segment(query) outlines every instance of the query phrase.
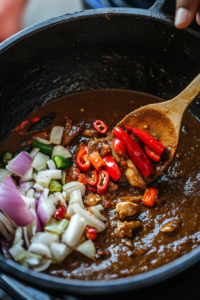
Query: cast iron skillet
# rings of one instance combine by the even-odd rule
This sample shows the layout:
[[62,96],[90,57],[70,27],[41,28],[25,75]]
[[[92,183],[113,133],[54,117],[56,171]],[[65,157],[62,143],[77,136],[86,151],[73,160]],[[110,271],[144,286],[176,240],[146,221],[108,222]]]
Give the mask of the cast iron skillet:
[[[84,11],[51,19],[26,29],[5,41],[0,46],[0,141],[4,140],[10,131],[22,118],[35,109],[48,102],[65,95],[87,90],[111,88],[134,90],[151,94],[166,99],[174,98],[200,71],[200,36],[197,32],[187,29],[180,31],[175,28],[171,17],[164,14],[162,10],[165,0],[158,0],[150,10],[132,9],[103,9]],[[107,281],[99,281],[87,282],[75,280],[67,280],[27,270],[11,260],[6,259],[0,254],[0,270],[36,288],[50,292],[57,291],[64,293],[80,295],[96,295],[123,292],[147,286],[175,275],[200,260],[200,247],[172,262],[154,270],[128,278],[124,278]],[[197,102],[190,108],[197,118],[200,117],[200,107]]]

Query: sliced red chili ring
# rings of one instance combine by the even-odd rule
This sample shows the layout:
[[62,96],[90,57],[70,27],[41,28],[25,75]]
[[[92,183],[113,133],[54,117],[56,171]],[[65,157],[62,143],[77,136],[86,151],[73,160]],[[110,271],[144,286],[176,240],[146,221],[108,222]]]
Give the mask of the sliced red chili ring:
[[54,218],[57,220],[63,219],[65,214],[65,207],[63,206],[59,207],[56,209],[55,215],[54,213]]
[[99,177],[97,185],[97,192],[99,195],[105,192],[108,186],[109,180],[109,173],[107,171],[103,170],[99,172]]
[[96,171],[95,169],[91,171],[90,174],[89,174],[85,177],[87,177],[87,183],[92,186],[96,186],[97,184],[98,178],[98,174],[97,169]]
[[82,147],[79,151],[77,155],[77,157],[76,161],[77,165],[82,171],[86,171],[89,170],[90,166],[91,166],[91,162],[88,159],[88,148],[86,145]]
[[144,147],[145,151],[150,159],[156,162],[158,162],[160,159],[160,155],[157,154],[151,150],[146,146]]
[[99,133],[104,134],[106,133],[108,128],[106,124],[104,122],[100,120],[96,120],[93,124],[94,127]]
[[19,124],[20,129],[24,129],[25,126],[29,124],[29,121],[27,120],[24,121],[20,123],[20,126]]
[[35,117],[30,120],[34,123],[39,121],[41,119],[39,117]]
[[89,226],[86,226],[85,231],[86,235],[88,239],[93,240],[97,237],[97,233],[95,229]]
[[116,138],[112,141],[112,145],[115,151],[118,155],[123,156],[127,158],[128,158],[128,155],[125,147],[123,143],[117,138]]
[[121,172],[116,162],[112,156],[111,155],[107,155],[107,156],[103,158],[104,161],[106,165],[105,167],[107,172],[108,172],[111,178],[115,181],[117,181],[122,177]]
[[91,187],[92,186],[87,186],[87,188],[95,193],[98,191],[96,189]]

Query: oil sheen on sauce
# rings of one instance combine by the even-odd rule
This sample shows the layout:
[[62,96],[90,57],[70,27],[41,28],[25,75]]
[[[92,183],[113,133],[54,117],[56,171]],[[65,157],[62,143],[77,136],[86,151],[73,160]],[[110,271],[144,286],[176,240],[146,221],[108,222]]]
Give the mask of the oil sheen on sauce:
[[[46,273],[60,277],[85,280],[104,280],[130,276],[150,270],[167,263],[190,251],[200,245],[200,187],[199,183],[200,173],[200,124],[192,115],[187,112],[184,117],[182,125],[181,134],[176,156],[169,166],[150,186],[158,188],[161,202],[157,207],[150,208],[140,204],[140,212],[136,219],[143,222],[143,227],[130,238],[119,239],[116,235],[116,214],[115,209],[116,199],[124,190],[127,196],[144,193],[126,184],[120,185],[117,193],[111,196],[111,208],[102,213],[108,218],[106,230],[99,235],[95,242],[97,251],[103,251],[107,254],[102,257],[97,255],[97,260],[93,261],[74,251],[61,265],[51,265]],[[54,125],[65,125],[65,117],[71,118],[74,124],[81,121],[92,124],[94,120],[99,119],[103,121],[108,125],[110,130],[127,114],[136,109],[147,104],[158,102],[160,99],[147,95],[128,91],[113,90],[93,91],[76,94],[54,101],[34,112],[29,117],[43,117],[52,113],[56,113],[56,117],[53,123],[44,130],[49,133]],[[13,130],[0,149],[0,155],[8,151],[13,153],[21,148],[23,140],[30,140],[34,133],[20,135]],[[160,231],[161,227],[168,222],[175,219],[180,221],[180,226],[175,235],[166,235]],[[75,149],[82,139],[80,135],[73,143]]]

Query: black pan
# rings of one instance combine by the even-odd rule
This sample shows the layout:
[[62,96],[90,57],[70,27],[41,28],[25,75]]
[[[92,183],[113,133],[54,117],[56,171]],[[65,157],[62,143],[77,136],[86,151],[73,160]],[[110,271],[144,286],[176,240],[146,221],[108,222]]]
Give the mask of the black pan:
[[[0,141],[4,140],[12,128],[24,117],[38,107],[55,99],[70,94],[88,90],[97,89],[113,88],[133,90],[148,93],[166,99],[174,98],[200,71],[200,34],[190,29],[178,30],[174,27],[172,18],[164,14],[162,8],[165,1],[157,0],[156,4],[150,10],[132,9],[102,9],[85,11],[54,18],[33,26],[19,33],[0,44]],[[27,270],[13,261],[6,259],[0,254],[0,270],[23,282],[42,290],[50,292],[57,291],[64,293],[80,295],[96,295],[123,292],[151,285],[177,274],[200,260],[200,247],[170,263],[149,272],[131,277],[107,281],[96,281],[90,282],[74,280],[67,280]],[[200,119],[200,106],[197,101],[190,109]]]

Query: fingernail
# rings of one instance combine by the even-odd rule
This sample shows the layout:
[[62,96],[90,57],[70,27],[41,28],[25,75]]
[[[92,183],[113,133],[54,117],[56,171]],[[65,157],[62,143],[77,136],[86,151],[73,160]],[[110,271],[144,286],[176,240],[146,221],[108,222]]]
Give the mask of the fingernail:
[[190,14],[189,10],[188,10],[185,8],[179,8],[176,13],[175,22],[175,26],[179,26],[179,25],[187,23],[190,18]]
[[198,24],[199,26],[200,24],[200,14],[198,12],[196,15],[196,20]]

